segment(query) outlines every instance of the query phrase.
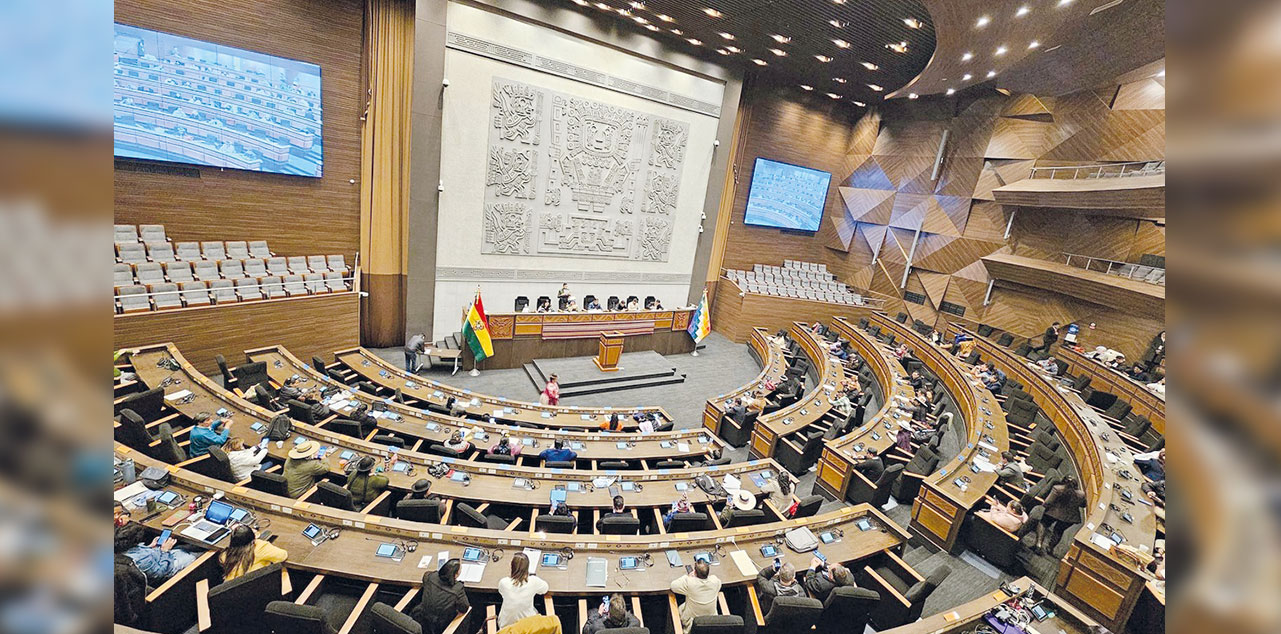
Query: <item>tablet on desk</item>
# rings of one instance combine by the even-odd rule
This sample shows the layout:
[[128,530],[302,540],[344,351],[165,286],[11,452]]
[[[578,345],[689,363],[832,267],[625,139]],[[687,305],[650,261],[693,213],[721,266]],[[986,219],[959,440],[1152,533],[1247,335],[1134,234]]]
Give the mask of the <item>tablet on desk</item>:
[[679,481],[675,483],[675,488],[677,491],[684,492],[689,490],[688,482]]
[[622,482],[621,485],[622,490],[626,492],[631,492],[636,490],[635,487],[636,487],[635,483],[631,482]]
[[251,429],[256,432],[261,433],[267,428],[260,422],[255,422],[251,424]]
[[178,494],[172,491],[164,491],[156,498],[159,503],[171,505],[178,500],[179,496]]
[[835,535],[831,532],[822,532],[819,537],[822,542],[826,544],[830,544],[836,541]]
[[778,548],[772,545],[767,544],[760,547],[760,551],[763,556],[768,557],[774,557],[778,556]]
[[309,539],[316,540],[322,534],[322,529],[318,526],[314,524],[310,524],[305,528],[303,529],[302,534]]
[[628,448],[628,443],[624,441],[620,441],[616,443],[616,447],[621,450],[624,450]]
[[240,522],[244,520],[248,515],[248,510],[241,508],[234,508],[229,517],[229,522]]
[[660,443],[660,447],[662,448],[669,449],[673,446],[672,442],[668,441],[661,441]]
[[678,551],[674,550],[667,550],[665,554],[669,563],[669,566],[674,567],[678,567],[682,565],[682,561]]
[[468,547],[463,551],[462,560],[468,562],[478,562],[482,560],[484,554],[482,548]]
[[396,545],[387,543],[381,543],[376,550],[376,556],[384,558],[394,558],[398,552],[398,548]]
[[559,553],[554,553],[548,552],[541,555],[541,565],[547,567],[560,567],[564,565],[564,560]]
[[465,482],[467,479],[467,474],[463,472],[459,471],[455,471],[450,477],[451,480],[458,482]]
[[398,472],[403,473],[408,471],[410,466],[409,463],[399,461],[394,463],[392,467],[392,472]]
[[871,530],[872,526],[869,520],[865,519],[860,519],[856,524],[860,531],[864,531]]
[[639,558],[631,556],[626,556],[619,559],[620,570],[635,570],[640,568],[640,563]]
[[566,486],[567,490],[571,492],[580,492],[582,489],[581,484],[577,482],[569,482]]
[[349,461],[356,456],[355,452],[348,450],[344,450],[339,456],[341,460],[345,461]]

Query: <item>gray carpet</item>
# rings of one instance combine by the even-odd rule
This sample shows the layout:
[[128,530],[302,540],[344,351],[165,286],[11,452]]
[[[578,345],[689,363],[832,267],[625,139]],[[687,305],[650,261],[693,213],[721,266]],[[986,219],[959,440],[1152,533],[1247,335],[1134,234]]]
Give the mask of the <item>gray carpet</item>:
[[[741,387],[760,373],[760,366],[752,357],[746,345],[734,343],[714,331],[704,341],[705,347],[696,357],[683,353],[666,357],[678,371],[687,375],[686,382],[679,384],[562,398],[562,405],[628,407],[661,405],[674,419],[676,429],[699,428],[707,398]],[[908,545],[904,558],[923,576],[943,564],[952,567],[952,573],[927,600],[923,614],[932,615],[996,590],[1000,583],[1015,578],[1009,574],[992,570],[981,562],[976,566],[964,560],[974,556],[956,557],[924,547]],[[539,395],[522,368],[483,371],[475,378],[462,371],[451,377],[447,366],[438,366],[433,369],[420,371],[421,375],[441,382],[482,393],[534,402]],[[946,456],[954,456],[962,445],[962,426],[957,420],[944,437],[941,448]],[[907,499],[885,513],[891,520],[904,527],[910,524],[911,501]],[[381,357],[398,366],[404,364],[401,348],[372,349]],[[802,496],[811,492],[817,473],[813,469],[798,478],[797,490]],[[744,448],[728,452],[734,462],[748,459],[748,450]],[[825,503],[819,512],[826,512],[841,506],[845,502],[833,500]],[[879,410],[882,401],[874,397],[868,408],[869,413]]]

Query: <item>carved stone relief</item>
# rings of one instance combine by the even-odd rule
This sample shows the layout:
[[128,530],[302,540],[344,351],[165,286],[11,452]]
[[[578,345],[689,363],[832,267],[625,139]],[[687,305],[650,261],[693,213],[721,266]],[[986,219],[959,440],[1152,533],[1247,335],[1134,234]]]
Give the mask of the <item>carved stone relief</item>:
[[[594,257],[666,262],[669,256],[670,240],[678,212],[678,195],[690,124],[497,78],[492,85],[491,120],[486,184],[483,253]],[[530,201],[528,205],[503,205],[502,200]],[[647,216],[632,220],[638,210]],[[531,225],[536,214],[537,228]]]

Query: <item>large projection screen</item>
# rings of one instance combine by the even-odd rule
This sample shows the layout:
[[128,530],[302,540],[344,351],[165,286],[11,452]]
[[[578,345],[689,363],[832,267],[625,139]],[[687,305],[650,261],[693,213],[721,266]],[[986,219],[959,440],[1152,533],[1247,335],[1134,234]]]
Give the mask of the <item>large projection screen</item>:
[[321,177],[323,164],[321,71],[320,66],[116,23],[114,38],[114,150],[117,157],[152,160],[313,177]]
[[831,173],[758,157],[755,161],[744,220],[745,224],[812,232],[819,229],[831,178]]

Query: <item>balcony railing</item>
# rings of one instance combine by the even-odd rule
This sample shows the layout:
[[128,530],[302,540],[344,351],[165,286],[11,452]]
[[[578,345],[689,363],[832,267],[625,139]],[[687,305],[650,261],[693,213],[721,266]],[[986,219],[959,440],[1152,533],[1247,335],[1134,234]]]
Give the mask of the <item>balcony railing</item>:
[[1059,166],[1032,167],[1029,178],[1072,179],[1088,179],[1111,178],[1160,174],[1165,172],[1165,160],[1152,161]]
[[1117,261],[1101,258],[1076,254],[1064,253],[1066,265],[1092,271],[1146,282],[1163,286],[1165,285],[1165,268]]

